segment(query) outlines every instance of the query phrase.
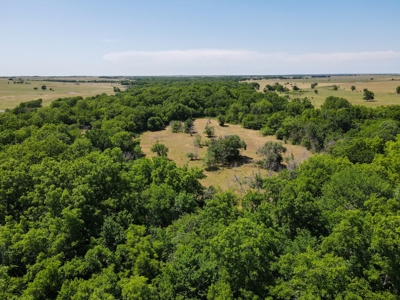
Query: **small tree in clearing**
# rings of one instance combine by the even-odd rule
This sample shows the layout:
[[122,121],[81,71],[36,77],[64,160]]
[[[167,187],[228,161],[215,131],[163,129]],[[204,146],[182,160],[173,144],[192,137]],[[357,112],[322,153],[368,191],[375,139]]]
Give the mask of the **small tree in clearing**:
[[172,132],[175,133],[181,132],[182,130],[182,123],[179,121],[171,121],[171,124],[170,124]]
[[213,126],[206,125],[206,126],[204,130],[204,134],[208,135],[206,136],[209,137],[213,137],[215,132],[215,130]]
[[259,163],[265,168],[269,170],[276,171],[280,171],[283,167],[281,163],[283,159],[282,154],[286,152],[286,148],[281,144],[283,143],[273,142],[270,141],[265,143],[262,147],[257,150],[257,154],[263,157],[262,158],[262,159]]
[[157,142],[151,147],[151,151],[154,153],[157,153],[158,156],[162,156],[166,157],[169,149],[163,144]]
[[357,90],[355,89],[357,88],[353,85],[352,87],[351,85],[351,91]]
[[374,93],[368,90],[366,90],[365,89],[364,94],[363,100],[370,101],[370,100],[374,100]]
[[46,90],[47,89],[46,85],[42,85],[41,88],[42,90]]
[[399,85],[396,89],[396,93],[399,94],[400,94],[400,87]]
[[224,126],[225,122],[225,116],[221,115],[219,115],[217,119],[218,119],[218,122],[220,126]]

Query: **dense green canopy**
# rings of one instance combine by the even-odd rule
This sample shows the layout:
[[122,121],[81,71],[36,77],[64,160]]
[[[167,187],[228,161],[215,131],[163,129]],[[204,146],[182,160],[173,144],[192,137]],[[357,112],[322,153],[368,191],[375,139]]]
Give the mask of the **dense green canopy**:
[[[320,109],[315,109],[308,99],[290,99],[288,94],[278,94],[273,91],[259,92],[254,84],[238,83],[239,78],[134,78],[127,90],[110,97],[104,94],[95,97],[58,99],[48,107],[41,107],[41,101],[31,101],[0,114],[0,299],[399,299],[400,292],[400,106],[371,108],[354,106],[344,99],[329,97]],[[308,148],[317,153],[295,169],[283,169],[278,175],[260,179],[258,191],[250,190],[241,198],[231,192],[217,192],[217,187],[205,189],[198,181],[205,175],[201,169],[180,168],[165,157],[145,158],[140,146],[139,133],[148,130],[159,130],[174,120],[183,121],[193,118],[218,116],[231,124],[239,124]],[[236,136],[215,139],[210,148],[222,164],[238,158],[240,148],[247,146]]]

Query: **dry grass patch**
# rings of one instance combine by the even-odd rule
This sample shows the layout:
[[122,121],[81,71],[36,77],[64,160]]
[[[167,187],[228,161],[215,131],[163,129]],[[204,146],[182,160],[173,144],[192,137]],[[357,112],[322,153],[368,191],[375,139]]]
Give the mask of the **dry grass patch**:
[[[15,84],[6,78],[0,78],[0,109],[12,108],[16,107],[19,103],[34,100],[41,98],[43,101],[43,106],[48,106],[54,99],[72,97],[78,96],[87,97],[105,93],[109,95],[114,94],[113,87],[116,86],[123,90],[124,88],[118,83],[95,83],[83,82],[78,84],[70,82],[55,82],[35,80],[23,78],[29,84]],[[47,89],[42,91],[41,87],[42,85],[46,85]],[[34,90],[34,86],[39,89]],[[50,90],[51,87],[54,91]]]
[[[276,81],[291,90],[289,94],[291,99],[298,97],[304,98],[305,97],[309,98],[315,107],[319,108],[323,103],[327,97],[332,96],[342,97],[348,100],[353,104],[373,107],[400,104],[400,96],[395,93],[396,87],[400,86],[400,75],[359,75],[355,76],[332,76],[329,78],[311,78],[309,75],[307,79],[293,79],[279,80],[275,79],[261,80],[254,80],[260,84],[260,93],[267,84],[273,85]],[[363,89],[365,88],[375,93],[375,101],[368,102],[363,100]],[[311,89],[311,83],[319,83],[316,87],[318,94],[314,94],[314,89]],[[298,92],[291,91],[294,84],[302,90]],[[337,91],[333,91],[332,85],[336,85],[339,87]],[[351,88],[354,84],[356,91],[352,92]]]
[[[195,135],[191,136],[184,133],[172,133],[171,128],[167,127],[168,128],[162,131],[144,133],[141,137],[141,145],[148,158],[156,155],[150,151],[151,146],[158,141],[164,144],[169,148],[168,157],[181,167],[186,164],[190,167],[203,167],[203,163],[202,159],[208,147],[198,148],[198,156],[200,159],[191,161],[187,156],[187,153],[196,151],[194,145]],[[260,168],[254,163],[248,163],[246,164],[237,164],[230,167],[223,167],[216,171],[205,171],[206,178],[201,181],[203,185],[207,187],[212,185],[216,187],[220,187],[223,190],[231,189],[240,192],[249,187],[249,182],[257,172],[267,177],[269,171]],[[245,129],[238,125],[229,125],[222,127],[219,126],[217,121],[211,119],[211,124],[215,129],[215,136],[237,135],[246,142],[247,148],[241,152],[242,155],[255,160],[260,159],[256,153],[257,149],[263,145],[268,141],[277,141],[274,136],[262,137],[258,131],[254,130]],[[287,144],[283,144],[287,149],[285,156],[291,156],[292,154],[297,162],[301,162],[312,155],[304,147]],[[203,133],[205,127],[209,119],[197,119],[195,122],[195,129],[202,137],[203,142],[208,139]]]

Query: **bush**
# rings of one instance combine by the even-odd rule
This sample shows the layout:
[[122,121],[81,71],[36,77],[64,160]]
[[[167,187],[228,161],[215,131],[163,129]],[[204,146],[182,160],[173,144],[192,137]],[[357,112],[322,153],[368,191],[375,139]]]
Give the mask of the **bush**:
[[213,137],[215,132],[215,130],[213,126],[206,125],[206,126],[204,130],[204,134],[208,135],[206,136],[209,137]]
[[218,119],[219,126],[224,126],[225,122],[226,121],[224,116],[223,115],[219,115],[217,119]]
[[179,121],[171,121],[170,125],[171,127],[172,133],[178,133],[182,131],[182,123]]
[[269,170],[276,171],[280,171],[283,167],[281,163],[283,159],[282,155],[281,154],[286,152],[286,148],[284,147],[283,147],[282,143],[274,142],[269,141],[265,143],[263,147],[262,147],[257,150],[257,154],[263,157],[263,158],[260,162],[261,165],[265,168]]

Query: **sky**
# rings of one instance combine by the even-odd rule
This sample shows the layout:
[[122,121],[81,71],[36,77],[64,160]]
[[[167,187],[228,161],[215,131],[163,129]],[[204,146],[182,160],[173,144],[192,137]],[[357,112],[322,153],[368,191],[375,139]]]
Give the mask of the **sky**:
[[357,73],[400,73],[400,20],[398,16],[400,9],[400,0],[318,0],[241,0],[129,0],[78,0],[0,0],[0,76],[73,76],[82,75],[91,76],[214,75],[330,74]]

